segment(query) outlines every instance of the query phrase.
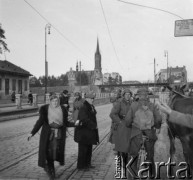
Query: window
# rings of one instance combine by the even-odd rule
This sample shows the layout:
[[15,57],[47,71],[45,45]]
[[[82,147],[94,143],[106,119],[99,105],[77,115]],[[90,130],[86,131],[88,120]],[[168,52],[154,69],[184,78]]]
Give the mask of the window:
[[25,91],[29,90],[27,88],[27,80],[25,80]]
[[15,91],[16,91],[16,79],[13,79],[12,82],[12,90]]
[[2,90],[2,79],[0,79],[0,90]]

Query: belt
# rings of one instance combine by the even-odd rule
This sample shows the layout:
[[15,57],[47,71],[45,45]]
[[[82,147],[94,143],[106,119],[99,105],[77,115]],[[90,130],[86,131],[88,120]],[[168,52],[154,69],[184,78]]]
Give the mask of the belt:
[[62,133],[61,128],[51,128],[51,131],[50,138],[48,139],[52,140],[54,138],[61,139]]

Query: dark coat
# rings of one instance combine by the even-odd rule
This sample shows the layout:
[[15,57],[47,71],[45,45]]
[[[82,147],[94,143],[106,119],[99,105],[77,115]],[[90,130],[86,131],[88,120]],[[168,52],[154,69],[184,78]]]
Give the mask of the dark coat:
[[68,106],[66,107],[68,111],[70,107],[69,104],[69,96],[64,96],[63,93],[60,97],[60,104],[61,106],[65,104]]
[[[42,167],[44,168],[46,164],[46,154],[48,147],[48,143],[51,132],[51,129],[48,123],[48,109],[49,105],[47,104],[48,105],[43,105],[40,109],[39,115],[40,114],[39,118],[34,126],[34,127],[31,132],[32,136],[34,136],[39,130],[42,126],[41,135],[40,133],[39,149],[38,166]],[[66,136],[66,127],[74,127],[74,123],[68,122],[68,113],[65,107],[61,106],[61,107],[63,114],[63,122],[62,133],[62,137],[61,144],[59,152],[60,165],[64,165],[64,151]]]
[[129,110],[131,105],[131,102],[128,102],[123,98],[118,101],[117,102],[113,108],[110,114],[111,120],[112,118],[113,126],[113,137],[112,137],[115,144],[115,150],[121,152],[127,153],[129,151],[130,137],[131,132],[131,128],[127,127],[125,121],[125,116]]
[[93,105],[91,105],[86,101],[85,100],[83,104],[80,108],[78,116],[78,120],[80,120],[79,126],[75,128],[75,134],[74,138],[75,142],[83,144],[92,144],[97,145],[95,144],[99,143],[99,137],[97,123],[96,117],[96,113],[97,113]]
[[72,118],[74,121],[74,122],[78,119],[78,115],[80,108],[83,104],[84,103],[84,99],[80,97],[81,98],[75,99],[75,101],[73,103],[73,109]]

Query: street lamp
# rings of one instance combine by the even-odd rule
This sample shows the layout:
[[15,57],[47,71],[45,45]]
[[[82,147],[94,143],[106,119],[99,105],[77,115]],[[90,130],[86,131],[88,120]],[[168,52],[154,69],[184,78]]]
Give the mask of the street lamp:
[[164,55],[167,59],[167,84],[168,82],[168,51],[165,50],[164,53]]
[[46,24],[45,29],[45,96],[47,92],[47,83],[48,73],[48,69],[47,54],[47,34],[51,34],[50,33],[51,24],[47,23],[49,24]]

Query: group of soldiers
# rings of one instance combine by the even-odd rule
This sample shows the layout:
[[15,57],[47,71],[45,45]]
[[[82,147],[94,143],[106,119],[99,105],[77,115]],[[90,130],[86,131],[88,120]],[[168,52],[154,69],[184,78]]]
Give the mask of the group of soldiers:
[[[110,99],[113,106],[110,113],[110,118],[112,119],[111,130],[109,141],[114,145],[114,150],[116,155],[122,159],[122,166],[125,168],[131,157],[135,159],[132,165],[132,168],[137,175],[138,173],[137,161],[138,159],[139,153],[142,143],[144,137],[146,137],[145,144],[144,142],[146,152],[147,154],[146,161],[151,162],[152,166],[152,172],[151,176],[155,176],[154,157],[154,145],[157,139],[156,133],[156,129],[159,129],[161,126],[162,118],[160,112],[154,104],[150,102],[148,94],[148,89],[144,88],[139,88],[135,97],[130,89],[123,89],[125,90],[118,89],[114,90]],[[129,177],[130,180],[132,177]]]

